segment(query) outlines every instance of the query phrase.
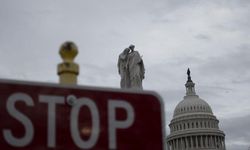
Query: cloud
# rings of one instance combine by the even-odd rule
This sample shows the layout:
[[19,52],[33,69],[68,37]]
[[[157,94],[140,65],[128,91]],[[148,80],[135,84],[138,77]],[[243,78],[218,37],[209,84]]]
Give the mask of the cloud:
[[207,35],[203,34],[199,34],[194,37],[201,40],[211,40],[211,38]]
[[198,69],[200,74],[205,74],[210,77],[217,76],[218,80],[229,80],[232,82],[238,81],[240,82],[245,80],[249,80],[250,73],[250,69],[247,69],[250,63],[250,58],[249,60],[250,52],[250,47],[245,45],[246,46],[241,45],[243,46],[238,47],[237,46],[233,52],[222,55],[215,57],[211,57],[204,61],[202,65],[200,65]]
[[224,131],[226,135],[226,144],[228,144],[228,150],[240,150],[245,149],[247,150],[248,147],[250,147],[250,133],[249,129],[250,119],[249,121],[250,115],[247,115],[245,116],[234,118],[224,118],[220,120],[221,124],[221,127]]
[[107,87],[115,87],[115,88],[119,87],[120,82],[119,80],[120,77],[117,70],[116,65],[109,65],[111,64],[105,65],[107,64],[99,66],[90,64],[82,64],[84,70],[81,70],[81,72],[78,78],[79,78],[79,84],[84,85],[98,86]]
[[[165,102],[167,125],[172,118],[172,114],[175,107],[182,99],[185,94],[186,70],[190,66],[192,78],[196,85],[197,94],[209,103],[218,119],[222,118],[221,123],[232,124],[229,119],[241,122],[237,117],[241,118],[243,114],[249,116],[249,89],[250,78],[249,65],[250,47],[249,42],[250,36],[250,0],[198,0],[131,0],[123,1],[109,0],[102,2],[95,0],[87,1],[75,0],[74,2],[65,0],[57,0],[51,1],[47,0],[36,2],[32,0],[13,1],[9,0],[1,2],[0,9],[0,77],[27,80],[58,82],[56,71],[57,64],[61,62],[58,52],[60,44],[67,40],[72,40],[79,46],[79,52],[76,61],[80,66],[79,84],[85,85],[111,87],[119,87],[120,78],[117,72],[117,59],[120,52],[130,44],[135,44],[136,48],[143,57],[146,69],[144,84],[144,89],[159,91]],[[228,135],[228,149],[234,149],[247,139],[236,133],[235,126],[226,126],[225,130]],[[237,144],[232,140],[237,138]],[[241,127],[250,130],[247,126]],[[242,148],[246,149],[246,144]]]

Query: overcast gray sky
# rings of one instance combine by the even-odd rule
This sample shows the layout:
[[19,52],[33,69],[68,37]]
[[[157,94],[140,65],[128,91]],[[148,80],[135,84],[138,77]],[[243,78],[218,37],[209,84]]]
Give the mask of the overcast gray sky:
[[66,40],[74,41],[79,46],[79,54],[76,59],[80,66],[79,84],[83,85],[113,87],[119,88],[119,77],[116,66],[119,53],[131,44],[135,45],[137,50],[143,55],[146,71],[144,83],[144,89],[158,91],[165,101],[166,120],[168,125],[175,107],[182,100],[185,93],[186,69],[190,66],[192,78],[196,85],[197,94],[211,105],[214,113],[220,121],[220,127],[226,134],[226,144],[228,150],[246,150],[250,145],[250,58],[250,0],[128,0],[124,1],[118,0],[42,0],[38,1],[30,0],[0,0],[0,78],[52,82],[57,83],[56,67],[61,60],[58,54],[59,46]]

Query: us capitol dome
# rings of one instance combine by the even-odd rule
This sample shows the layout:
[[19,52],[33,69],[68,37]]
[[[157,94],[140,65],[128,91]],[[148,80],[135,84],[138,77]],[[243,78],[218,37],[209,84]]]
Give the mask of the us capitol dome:
[[191,79],[189,68],[187,72],[188,75],[188,79],[185,85],[186,89],[186,95],[182,101],[177,105],[174,111],[173,119],[171,121],[169,125],[170,129],[170,134],[167,139],[168,150],[226,150],[225,143],[225,134],[220,130],[218,125],[219,121],[213,113],[211,108],[207,102],[200,98],[195,92],[195,85]]

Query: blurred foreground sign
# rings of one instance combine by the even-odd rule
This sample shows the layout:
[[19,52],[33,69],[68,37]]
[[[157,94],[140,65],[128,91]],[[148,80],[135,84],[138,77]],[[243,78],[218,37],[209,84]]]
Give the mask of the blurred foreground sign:
[[54,84],[35,83],[27,82],[0,80],[0,148],[4,150],[13,150],[17,149],[24,150],[45,150],[49,149],[64,150],[78,150],[82,149],[105,150],[109,149],[130,150],[163,150],[165,145],[164,116],[164,112],[162,103],[158,96],[151,92],[144,92],[136,93],[136,92],[102,88],[75,86],[65,86]]

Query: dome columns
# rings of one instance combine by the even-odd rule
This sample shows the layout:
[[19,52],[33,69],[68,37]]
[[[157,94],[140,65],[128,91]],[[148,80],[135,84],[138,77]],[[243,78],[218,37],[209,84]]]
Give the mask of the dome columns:
[[190,135],[192,136],[188,136],[176,138],[169,141],[168,142],[168,150],[199,150],[203,149],[204,150],[226,150],[226,149],[223,136],[215,135]]

